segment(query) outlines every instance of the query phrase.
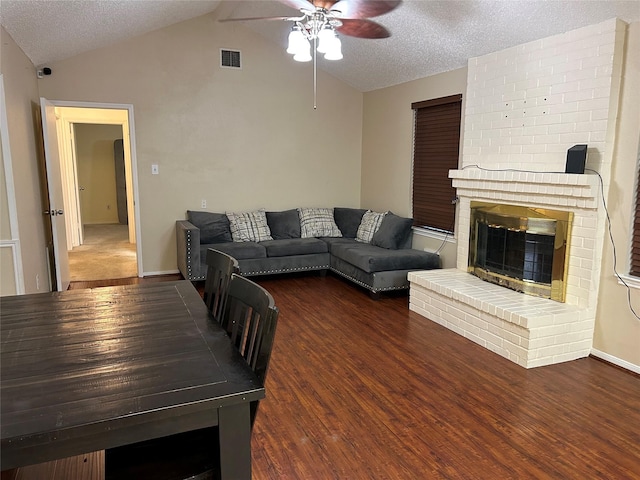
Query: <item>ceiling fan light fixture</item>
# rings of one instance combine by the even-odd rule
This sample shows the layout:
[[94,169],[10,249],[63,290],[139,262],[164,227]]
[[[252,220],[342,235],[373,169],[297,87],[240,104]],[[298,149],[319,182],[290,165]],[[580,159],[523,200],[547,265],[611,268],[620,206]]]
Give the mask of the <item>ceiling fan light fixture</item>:
[[301,62],[308,62],[312,60],[311,52],[311,48],[309,42],[305,39],[307,46],[303,48],[301,48],[294,54],[293,59],[294,61]]
[[305,38],[299,26],[294,26],[288,37],[288,44],[287,53],[294,55],[302,51],[305,47],[305,43],[308,44],[308,42]]
[[326,27],[319,31],[317,38],[318,38],[318,44],[317,51],[320,53],[327,53],[331,47],[331,43],[336,36],[334,30],[330,27]]
[[327,60],[339,60],[343,59],[343,55],[341,51],[341,42],[337,35],[334,36],[329,44],[328,50],[325,54],[324,58]]

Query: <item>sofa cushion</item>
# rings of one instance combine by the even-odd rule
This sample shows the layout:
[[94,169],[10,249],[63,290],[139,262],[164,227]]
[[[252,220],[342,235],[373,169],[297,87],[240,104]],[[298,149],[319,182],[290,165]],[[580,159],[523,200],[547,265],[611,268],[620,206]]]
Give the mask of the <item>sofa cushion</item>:
[[335,222],[332,208],[297,208],[300,220],[301,238],[318,237],[341,237],[342,234]]
[[341,232],[343,237],[352,238],[356,237],[358,228],[362,220],[363,215],[368,210],[364,209],[349,208],[341,207],[336,207],[334,210],[334,216],[335,222]]
[[258,211],[237,213],[233,212],[229,212],[226,214],[229,219],[232,238],[234,242],[258,242],[273,239],[271,235],[269,227],[267,223],[265,211],[259,209]]
[[279,257],[310,254],[323,253],[328,252],[328,247],[326,243],[321,240],[314,238],[297,238],[293,239],[284,239],[261,242],[260,245],[265,246],[267,257]]
[[291,209],[286,211],[274,212],[266,212],[267,223],[270,229],[271,235],[274,240],[296,238],[300,238],[301,234],[300,225],[300,221],[297,209]]
[[199,211],[191,211],[187,210],[187,220],[200,230],[200,243],[203,244],[224,242],[228,242],[232,241],[229,219],[225,214]]
[[338,244],[342,244],[346,243],[351,244],[359,244],[354,238],[334,237],[321,237],[321,240],[327,244],[329,252],[332,252],[333,245]]
[[345,261],[357,267],[366,272],[391,271],[389,270],[431,269],[439,267],[439,257],[435,254],[414,249],[407,249],[391,250],[363,243],[354,244],[342,243],[337,243],[332,245],[332,255]]
[[408,238],[411,234],[411,230],[413,222],[413,218],[406,218],[398,216],[389,211],[384,217],[379,228],[372,237],[371,244],[388,249],[396,249],[400,248],[406,244]]
[[357,231],[356,238],[357,241],[365,243],[370,243],[373,237],[373,236],[380,226],[385,215],[385,213],[374,212],[367,210],[363,216]]
[[266,258],[266,248],[260,244],[253,242],[228,242],[226,243],[221,243],[206,245],[201,245],[201,254],[203,259],[206,258],[206,251],[209,247],[223,252],[233,257],[238,260],[245,259],[262,258]]

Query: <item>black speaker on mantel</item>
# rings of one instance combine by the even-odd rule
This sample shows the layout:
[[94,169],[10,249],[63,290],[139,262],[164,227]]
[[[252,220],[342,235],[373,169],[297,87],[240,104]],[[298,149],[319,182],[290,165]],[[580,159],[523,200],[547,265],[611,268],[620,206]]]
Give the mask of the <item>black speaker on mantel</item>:
[[576,145],[568,149],[565,173],[584,174],[587,154],[587,145]]

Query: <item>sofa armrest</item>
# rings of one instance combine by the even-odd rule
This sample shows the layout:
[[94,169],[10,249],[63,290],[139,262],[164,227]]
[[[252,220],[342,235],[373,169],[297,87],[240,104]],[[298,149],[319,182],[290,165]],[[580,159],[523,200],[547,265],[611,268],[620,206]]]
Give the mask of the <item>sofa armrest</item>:
[[200,237],[200,229],[186,220],[177,220],[176,225],[177,263],[180,271],[184,278],[191,281],[202,280],[205,278],[205,272],[201,272]]

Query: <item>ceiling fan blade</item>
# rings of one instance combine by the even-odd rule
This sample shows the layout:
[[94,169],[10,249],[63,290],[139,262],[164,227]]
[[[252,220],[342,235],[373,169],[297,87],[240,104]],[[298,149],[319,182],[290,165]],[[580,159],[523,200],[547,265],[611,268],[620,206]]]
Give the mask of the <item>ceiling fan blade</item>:
[[217,21],[222,22],[245,21],[256,20],[280,20],[282,21],[293,20],[292,17],[287,17],[282,16],[278,17],[258,17],[238,18],[234,18],[220,19]]
[[[401,0],[341,0],[337,2],[321,2],[324,3],[335,3],[328,9],[340,12],[339,18],[366,18],[378,16],[389,12],[395,9],[401,4]],[[319,2],[313,2],[317,4]]]
[[[279,0],[279,2],[289,6],[297,10],[305,9],[306,10],[314,10],[314,6],[313,3],[307,0]],[[331,2],[332,4],[336,2]]]
[[335,29],[342,34],[355,37],[373,39],[386,38],[391,36],[391,34],[386,28],[379,24],[369,20],[363,19],[340,19],[343,25]]
[[298,10],[304,9],[307,10],[314,10],[314,7],[319,7],[328,11],[332,10],[340,13],[339,18],[366,18],[378,16],[389,12],[396,8],[400,5],[402,0],[279,0],[280,2]]

